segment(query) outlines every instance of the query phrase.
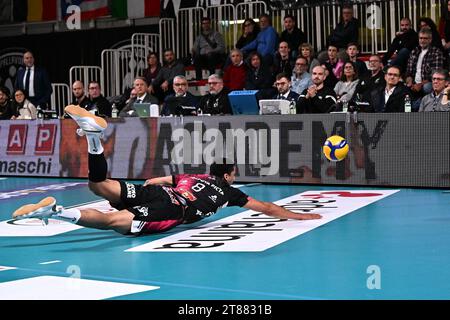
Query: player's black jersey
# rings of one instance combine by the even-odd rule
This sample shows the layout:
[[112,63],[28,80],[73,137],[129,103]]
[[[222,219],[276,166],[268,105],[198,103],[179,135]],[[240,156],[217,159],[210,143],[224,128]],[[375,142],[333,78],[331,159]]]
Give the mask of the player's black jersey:
[[187,207],[191,209],[186,211],[187,216],[186,221],[198,220],[198,217],[206,217],[212,215],[220,208],[227,206],[244,206],[248,201],[249,196],[238,189],[232,187],[223,179],[206,174],[198,175],[183,174],[173,176],[173,185],[172,190],[185,199]]

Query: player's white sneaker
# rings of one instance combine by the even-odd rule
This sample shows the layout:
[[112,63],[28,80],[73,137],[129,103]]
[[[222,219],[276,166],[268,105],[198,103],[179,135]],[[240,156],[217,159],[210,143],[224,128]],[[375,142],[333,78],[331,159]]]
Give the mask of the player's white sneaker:
[[[94,132],[99,133],[103,132],[107,127],[107,123],[105,119],[102,118],[91,113],[85,109],[75,105],[68,105],[65,109],[65,111],[70,117],[74,119],[82,130],[86,133]],[[79,134],[77,130],[77,134]]]
[[30,218],[37,218],[42,220],[45,225],[49,224],[48,223],[48,219],[57,213],[61,211],[63,207],[56,205],[56,199],[52,197],[47,197],[42,200],[36,204],[30,204],[22,206],[13,213],[12,217],[18,220]]

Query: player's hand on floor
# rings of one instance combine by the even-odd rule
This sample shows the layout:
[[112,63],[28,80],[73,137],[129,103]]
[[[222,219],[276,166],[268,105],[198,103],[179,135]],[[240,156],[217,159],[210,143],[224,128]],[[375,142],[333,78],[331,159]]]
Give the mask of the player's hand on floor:
[[307,220],[320,219],[323,217],[319,214],[299,214],[298,217],[299,220]]

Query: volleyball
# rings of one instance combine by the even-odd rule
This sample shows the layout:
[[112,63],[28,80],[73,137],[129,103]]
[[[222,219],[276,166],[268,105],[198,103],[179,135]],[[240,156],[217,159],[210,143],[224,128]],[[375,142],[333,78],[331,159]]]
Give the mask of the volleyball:
[[323,148],[323,152],[327,159],[334,162],[343,160],[346,156],[348,154],[349,148],[347,141],[342,137],[337,135],[336,135],[329,137],[325,142]]

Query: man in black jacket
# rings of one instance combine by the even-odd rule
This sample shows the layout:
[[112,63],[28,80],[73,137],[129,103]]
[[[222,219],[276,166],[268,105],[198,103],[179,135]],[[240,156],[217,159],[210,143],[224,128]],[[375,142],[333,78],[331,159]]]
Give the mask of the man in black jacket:
[[401,73],[400,68],[396,66],[392,66],[388,68],[385,77],[386,83],[386,87],[380,87],[376,89],[371,92],[371,106],[374,112],[405,112],[405,98],[408,94],[410,98],[411,96],[410,90],[400,81]]
[[199,107],[204,114],[219,115],[232,114],[232,112],[228,96],[229,91],[225,87],[224,89],[223,79],[220,75],[214,74],[208,77],[208,81],[209,89],[209,93],[201,98],[199,105]]
[[391,65],[395,65],[400,67],[403,73],[406,69],[407,61],[412,50],[418,46],[418,34],[412,28],[410,19],[405,17],[401,19],[400,26],[400,31],[396,33],[396,36],[389,47],[387,53],[383,57],[383,64],[386,66]]
[[0,120],[10,120],[13,115],[14,115],[12,103],[10,99],[10,93],[8,88],[1,86],[0,87]]
[[324,86],[325,74],[325,68],[321,66],[315,66],[312,71],[312,79],[313,85],[303,91],[299,98],[299,101],[297,105],[297,113],[327,113],[331,112],[335,108],[337,100],[335,91],[331,88]]
[[353,7],[350,5],[344,5],[342,8],[342,13],[340,22],[337,25],[328,38],[328,45],[332,44],[339,49],[346,49],[348,44],[352,42],[355,43],[359,43],[358,39],[359,35],[359,20],[353,17]]
[[166,116],[170,115],[174,115],[193,116],[197,115],[198,101],[197,97],[192,94],[188,91],[188,82],[185,76],[180,75],[174,77],[173,82],[173,87],[175,94],[167,96],[164,102],[161,114]]

